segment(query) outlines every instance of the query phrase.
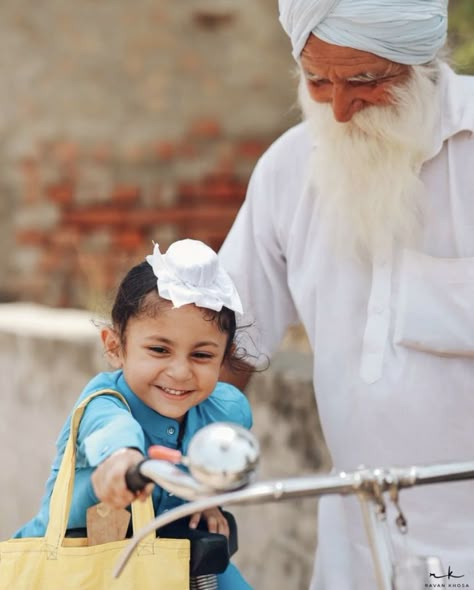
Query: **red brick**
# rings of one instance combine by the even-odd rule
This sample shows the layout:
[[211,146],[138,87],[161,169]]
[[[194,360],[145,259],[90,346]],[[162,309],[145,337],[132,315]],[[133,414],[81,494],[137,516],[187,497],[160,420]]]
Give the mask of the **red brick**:
[[202,60],[197,57],[196,53],[190,52],[183,55],[180,60],[180,70],[187,72],[195,72],[201,68],[202,68],[203,64]]
[[135,257],[128,253],[118,252],[115,250],[108,250],[96,253],[88,253],[80,252],[78,258],[78,267],[81,277],[86,276],[91,289],[97,294],[100,294],[110,300],[110,293],[115,291],[120,279],[135,261]]
[[75,189],[71,183],[67,182],[63,182],[61,183],[53,184],[46,187],[45,192],[48,199],[60,205],[71,205],[74,199]]
[[40,199],[41,198],[40,181],[40,174],[39,163],[36,159],[30,158],[25,158],[20,163],[20,167],[23,173],[25,185],[23,195],[23,200],[27,203],[31,203]]
[[226,201],[228,203],[234,203],[238,205],[243,201],[246,191],[246,183],[244,183],[235,177],[227,175],[213,174],[204,178],[202,187],[203,197],[210,201],[211,200],[218,202]]
[[226,152],[222,154],[219,158],[215,168],[215,173],[221,176],[233,177],[235,170],[235,159],[234,155]]
[[246,184],[233,175],[219,174],[213,174],[205,177],[195,184],[189,183],[181,183],[178,188],[178,202],[183,205],[193,205],[201,207],[206,204],[218,206],[233,204],[237,207],[244,201],[246,190]]
[[215,236],[215,232],[218,231],[220,235],[226,235],[230,228],[234,220],[238,210],[236,209],[232,216],[222,213],[218,210],[216,215],[205,217],[201,217],[198,222],[196,220],[193,215],[189,215],[188,217],[181,219],[179,223],[177,224],[178,232],[184,235],[193,234],[199,231],[202,235],[211,236]]
[[43,273],[51,273],[59,269],[63,268],[64,264],[64,258],[60,249],[46,249],[42,254],[39,263],[39,270]]
[[233,221],[239,206],[226,205],[219,207],[212,206],[185,208],[181,207],[136,209],[124,212],[115,208],[103,206],[94,206],[63,212],[63,222],[83,230],[104,226],[142,229],[165,223],[178,224],[192,218],[196,224],[206,221],[214,222]]
[[163,195],[163,191],[162,186],[158,185],[154,185],[147,187],[146,196],[145,194],[144,200],[145,202],[154,204],[158,207]]
[[112,158],[112,149],[110,145],[106,144],[99,144],[91,147],[90,155],[92,159],[99,163],[105,163],[109,162]]
[[178,203],[182,205],[190,205],[195,203],[199,198],[201,192],[200,187],[200,183],[191,183],[180,183],[177,190],[178,198]]
[[37,173],[39,163],[37,159],[31,157],[27,157],[20,160],[19,164],[23,171],[27,176],[31,174],[32,173]]
[[141,188],[135,185],[117,185],[113,190],[111,195],[111,199],[114,204],[121,206],[132,206],[136,204],[140,199],[141,193]]
[[221,126],[218,121],[210,118],[204,118],[197,120],[192,124],[190,129],[191,135],[199,138],[206,139],[213,139],[217,138],[221,136],[222,132]]
[[133,165],[147,160],[147,150],[150,148],[140,144],[135,144],[133,145],[128,145],[123,148],[123,157],[126,164]]
[[258,159],[264,152],[267,148],[268,144],[257,139],[250,139],[243,141],[239,142],[236,149],[237,155],[247,159],[254,160]]
[[140,232],[136,231],[121,231],[113,235],[112,243],[112,247],[120,250],[131,251],[136,251],[143,247],[145,240],[144,236]]
[[197,147],[189,141],[184,141],[177,146],[177,155],[186,158],[196,158],[199,154]]
[[77,249],[79,245],[80,239],[80,233],[77,228],[64,226],[60,227],[49,233],[49,242],[51,246],[56,247],[64,251],[69,249]]
[[47,242],[48,238],[48,234],[44,232],[38,230],[30,229],[25,229],[16,231],[15,238],[16,243],[23,246],[30,246],[41,247]]
[[63,141],[65,142],[59,142],[53,145],[52,153],[54,158],[61,162],[72,162],[77,160],[79,156],[79,147],[76,143]]
[[168,161],[174,159],[177,153],[177,149],[175,144],[171,142],[167,141],[162,141],[156,143],[153,150],[155,154],[160,160],[164,160]]
[[179,227],[179,235],[183,237],[188,237],[194,239],[203,241],[215,250],[221,246],[228,232],[229,227],[218,227],[216,226],[208,228],[198,227],[188,227]]

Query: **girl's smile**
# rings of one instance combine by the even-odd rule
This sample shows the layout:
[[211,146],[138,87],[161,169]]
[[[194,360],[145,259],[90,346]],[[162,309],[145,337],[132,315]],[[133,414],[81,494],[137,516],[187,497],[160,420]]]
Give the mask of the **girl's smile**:
[[[115,351],[115,358],[113,362],[115,368],[122,368],[126,382],[138,398],[161,415],[181,421],[189,409],[203,401],[210,395],[216,386],[227,343],[228,335],[220,330],[216,322],[209,316],[209,312],[192,304],[175,308],[167,301],[161,300],[157,306],[151,306],[153,313],[145,313],[129,319],[122,344],[114,330],[108,329],[103,333],[104,344],[109,351]],[[147,297],[158,297],[153,293]]]
[[173,389],[166,387],[157,385],[157,388],[164,392],[166,394],[168,394],[173,396],[177,396],[181,397],[186,395],[192,393],[193,390],[179,390]]

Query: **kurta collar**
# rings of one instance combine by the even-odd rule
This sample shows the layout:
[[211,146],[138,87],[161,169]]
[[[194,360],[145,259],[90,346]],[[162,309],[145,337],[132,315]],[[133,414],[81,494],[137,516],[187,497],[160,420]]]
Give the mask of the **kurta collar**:
[[440,86],[440,125],[437,139],[434,144],[433,150],[428,159],[432,159],[440,152],[445,141],[457,134],[463,131],[474,133],[474,79],[456,74],[447,64],[443,63],[441,65],[439,82]]
[[118,382],[120,389],[124,394],[129,404],[133,416],[140,424],[150,439],[155,444],[163,444],[163,441],[170,441],[170,439],[177,443],[180,430],[180,423],[174,419],[163,416],[144,403],[141,399],[136,396],[127,383],[122,371],[118,378]]

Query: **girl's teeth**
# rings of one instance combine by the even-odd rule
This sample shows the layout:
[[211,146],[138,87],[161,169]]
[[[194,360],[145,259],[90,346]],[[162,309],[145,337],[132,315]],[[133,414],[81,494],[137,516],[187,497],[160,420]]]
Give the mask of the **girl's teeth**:
[[177,390],[169,388],[163,387],[161,388],[167,393],[174,395],[180,395],[187,392],[184,390]]

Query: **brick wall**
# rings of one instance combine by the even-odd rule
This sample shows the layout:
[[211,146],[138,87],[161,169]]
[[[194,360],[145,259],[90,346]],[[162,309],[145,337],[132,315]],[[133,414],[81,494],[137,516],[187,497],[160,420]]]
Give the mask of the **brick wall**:
[[244,197],[248,179],[258,157],[279,133],[296,121],[289,44],[277,21],[277,3],[273,0],[218,0],[159,3],[148,0],[63,3],[45,0],[40,11],[32,0],[0,7],[0,54],[11,58],[0,60],[0,73],[9,92],[0,91],[0,107],[4,114],[0,154],[3,174],[0,188],[3,192],[0,273],[0,299],[28,300],[59,306],[98,307],[126,269],[150,251],[152,239],[164,247],[181,236],[202,239],[218,250]]
[[[20,298],[60,306],[88,307],[116,286],[117,279],[129,265],[151,251],[153,239],[165,248],[170,242],[184,236],[203,240],[217,250],[230,227],[245,194],[248,175],[256,157],[266,148],[266,142],[259,139],[238,140],[233,142],[223,139],[215,120],[198,120],[189,131],[189,140],[180,142],[156,142],[142,146],[139,153],[119,155],[112,145],[92,146],[60,142],[43,146],[37,157],[23,159],[19,164],[22,180],[22,194],[16,217],[14,238],[19,255],[33,253],[30,262],[24,260],[14,283]],[[194,178],[187,178],[185,168],[206,152],[212,154],[212,166]]]

